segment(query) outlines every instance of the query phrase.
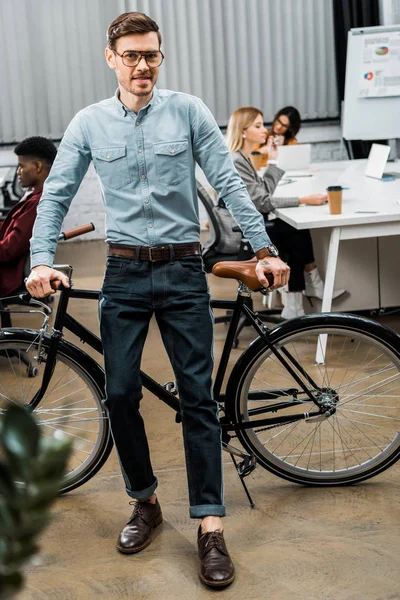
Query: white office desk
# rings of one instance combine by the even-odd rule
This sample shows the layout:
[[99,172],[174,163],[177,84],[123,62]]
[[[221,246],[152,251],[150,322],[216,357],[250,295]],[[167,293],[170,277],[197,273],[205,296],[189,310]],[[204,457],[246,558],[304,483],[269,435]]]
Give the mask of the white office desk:
[[[315,164],[311,168],[312,177],[300,178],[289,184],[278,186],[275,196],[301,196],[316,193],[323,193],[329,185],[339,184],[350,189],[343,191],[342,215],[330,215],[329,205],[315,206],[303,205],[299,207],[275,210],[277,216],[297,229],[326,230],[330,236],[326,265],[324,294],[321,308],[322,312],[330,312],[339,252],[339,241],[400,235],[400,178],[393,181],[384,182],[363,176],[366,160]],[[323,365],[327,340],[326,335],[321,335],[319,341],[316,354],[316,362]],[[400,163],[391,164],[387,171],[400,173]],[[355,270],[354,278],[356,289],[361,275]],[[352,255],[348,258],[351,262]]]
[[[400,234],[400,178],[386,182],[365,177],[363,173],[366,165],[366,160],[342,161],[327,163],[315,163],[306,173],[312,173],[312,177],[294,179],[293,183],[278,186],[274,195],[276,197],[301,196],[316,193],[324,193],[328,185],[339,184],[350,189],[343,191],[342,215],[330,215],[328,205],[318,206],[303,205],[299,207],[280,209],[275,210],[277,216],[297,229],[325,229],[330,238],[326,264],[324,297],[322,304],[322,311],[331,311],[332,298],[340,241],[398,235]],[[400,174],[400,162],[388,163],[386,171]],[[358,273],[354,273],[355,280]]]

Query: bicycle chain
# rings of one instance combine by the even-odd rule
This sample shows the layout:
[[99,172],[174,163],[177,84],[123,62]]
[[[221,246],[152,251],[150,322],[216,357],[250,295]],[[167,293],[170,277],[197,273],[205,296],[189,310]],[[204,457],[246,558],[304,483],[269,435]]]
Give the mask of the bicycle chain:
[[[298,422],[298,419],[294,419],[293,421],[287,421],[283,423],[280,423],[267,426],[262,428],[252,430],[255,432],[253,433],[258,433],[272,429],[278,427],[282,427],[283,425],[287,425],[293,423]],[[235,438],[239,437],[235,434],[231,436],[231,438]]]

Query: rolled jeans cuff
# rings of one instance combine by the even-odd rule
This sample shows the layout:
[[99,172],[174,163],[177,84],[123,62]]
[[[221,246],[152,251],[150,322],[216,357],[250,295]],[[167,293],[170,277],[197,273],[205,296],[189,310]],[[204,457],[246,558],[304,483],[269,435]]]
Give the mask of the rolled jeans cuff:
[[127,488],[126,489],[127,494],[131,497],[135,499],[146,499],[150,497],[155,491],[158,485],[158,481],[157,478],[156,478],[154,483],[149,487],[144,490],[137,491],[133,491]]
[[207,504],[209,505],[199,505],[190,507],[190,518],[201,518],[209,516],[213,516],[224,517],[226,514],[226,510],[224,505],[213,505]]

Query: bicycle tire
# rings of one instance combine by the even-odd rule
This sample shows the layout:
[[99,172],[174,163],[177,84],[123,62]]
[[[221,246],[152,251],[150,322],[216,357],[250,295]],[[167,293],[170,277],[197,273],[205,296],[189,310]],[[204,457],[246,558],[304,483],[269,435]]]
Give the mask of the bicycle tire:
[[[236,429],[236,434],[246,450],[255,455],[261,465],[276,475],[292,482],[316,486],[353,484],[377,475],[400,459],[400,337],[390,329],[362,316],[332,314],[310,315],[288,321],[271,331],[270,339],[276,348],[287,348],[319,385],[324,388],[322,400],[335,403],[336,412],[323,422],[307,422],[303,420],[266,428]],[[260,413],[254,416],[254,409],[267,406],[265,399],[257,400],[257,394],[253,393],[249,401],[249,392],[256,390],[265,396],[265,392],[295,388],[300,388],[291,375],[276,359],[262,338],[258,338],[241,357],[233,370],[228,382],[226,395],[228,399],[227,413],[233,423],[247,422],[254,418],[260,419]],[[269,416],[317,411],[317,407],[303,394],[304,402]],[[327,343],[324,365],[315,363],[315,350],[321,342],[320,334],[327,334]],[[282,396],[269,402],[288,401],[288,396]]]
[[49,385],[43,397],[35,407],[35,396],[40,388],[51,337],[46,334],[42,340],[43,360],[36,360],[40,331],[12,328],[0,330],[0,402],[4,407],[7,402],[18,402],[31,409],[41,427],[43,435],[51,435],[57,430],[61,430],[65,436],[74,442],[67,472],[62,481],[59,493],[65,493],[78,488],[95,475],[107,460],[113,445],[107,413],[102,401],[104,394],[104,373],[100,366],[87,354],[72,344],[63,340],[59,342],[56,357],[56,362]]

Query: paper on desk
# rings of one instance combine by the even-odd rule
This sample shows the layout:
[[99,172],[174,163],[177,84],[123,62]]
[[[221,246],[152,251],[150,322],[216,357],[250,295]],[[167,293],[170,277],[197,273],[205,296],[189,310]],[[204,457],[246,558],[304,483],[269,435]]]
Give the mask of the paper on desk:
[[295,171],[287,170],[289,171],[285,171],[284,178],[294,178],[298,177],[300,179],[305,178],[306,180],[311,179],[314,177],[313,172],[308,170],[301,170]]
[[[337,179],[335,184],[341,185],[354,183],[354,178],[359,171],[360,169],[360,164],[353,164],[355,165],[351,165],[345,169]],[[361,169],[362,169],[366,166],[365,165],[361,165]]]

